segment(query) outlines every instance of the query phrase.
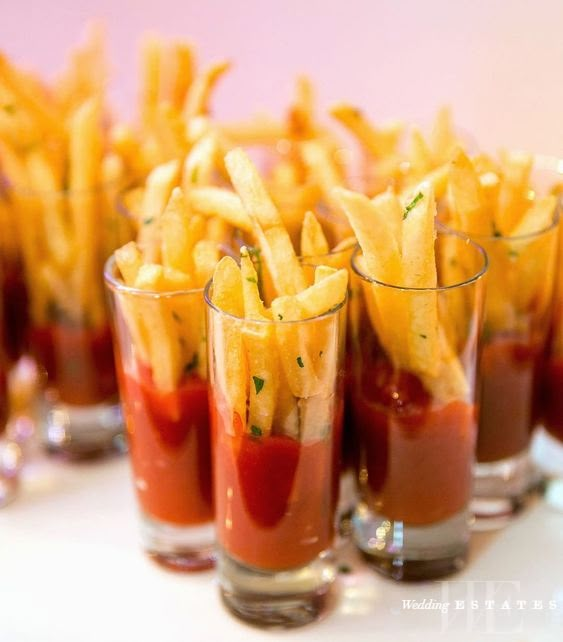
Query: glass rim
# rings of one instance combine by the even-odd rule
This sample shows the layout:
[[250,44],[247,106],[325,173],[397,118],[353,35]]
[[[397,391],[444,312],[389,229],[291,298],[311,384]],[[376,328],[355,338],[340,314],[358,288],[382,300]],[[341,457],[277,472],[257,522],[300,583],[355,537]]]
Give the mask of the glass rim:
[[204,289],[204,298],[206,303],[209,308],[222,315],[243,323],[259,325],[269,325],[273,324],[281,326],[289,326],[299,324],[303,324],[315,322],[325,318],[328,318],[337,313],[344,307],[348,300],[348,289],[343,300],[336,306],[319,315],[298,320],[253,319],[250,319],[233,314],[221,309],[211,301],[210,293],[213,283],[213,277],[207,283]]
[[560,214],[562,205],[561,197],[556,197],[556,202],[554,207],[551,221],[548,226],[538,230],[524,234],[514,236],[498,234],[483,235],[477,234],[468,234],[448,225],[444,223],[444,227],[453,232],[461,234],[466,234],[469,238],[477,243],[482,242],[516,242],[532,240],[550,232],[558,226],[562,214]]
[[126,285],[115,276],[116,267],[115,252],[109,256],[104,265],[103,273],[106,286],[113,292],[119,291],[137,297],[152,299],[159,299],[172,298],[189,295],[203,294],[205,288],[203,287],[165,292],[153,290],[146,290]]
[[364,273],[357,264],[357,259],[362,249],[358,242],[351,258],[351,266],[354,272],[363,280],[370,283],[396,290],[410,292],[437,292],[453,290],[458,288],[463,287],[476,283],[484,277],[488,269],[489,263],[488,254],[484,248],[465,234],[461,232],[443,227],[438,223],[436,233],[456,237],[467,245],[472,246],[482,258],[482,265],[480,269],[470,277],[462,281],[447,285],[439,285],[435,287],[411,287],[388,283],[375,279]]

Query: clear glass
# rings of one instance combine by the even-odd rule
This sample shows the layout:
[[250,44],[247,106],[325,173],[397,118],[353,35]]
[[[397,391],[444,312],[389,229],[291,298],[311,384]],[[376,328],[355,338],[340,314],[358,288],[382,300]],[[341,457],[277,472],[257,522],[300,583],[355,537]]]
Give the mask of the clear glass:
[[530,444],[533,431],[539,424],[540,412],[541,375],[552,310],[558,235],[559,212],[556,208],[552,223],[548,228],[523,237],[515,238],[497,236],[473,238],[487,250],[490,266],[480,365],[480,407],[473,511],[478,519],[477,528],[498,527],[524,505],[530,493],[538,485],[539,477],[530,456]]
[[126,287],[116,274],[115,262],[112,256],[106,264],[105,277],[110,298],[116,344],[116,362],[136,492],[140,508],[142,537],[145,550],[158,563],[177,570],[193,571],[208,568],[214,563],[213,507],[208,399],[205,308],[202,289],[169,293],[149,292]]
[[211,304],[212,283],[207,286],[211,416],[214,442],[214,472],[219,579],[222,598],[228,609],[240,618],[261,626],[299,626],[319,618],[327,609],[335,573],[331,551],[333,543],[340,465],[340,441],[343,405],[343,376],[346,303],[320,317],[297,322],[252,321],[231,316]]
[[360,293],[350,301],[352,357],[352,408],[356,438],[356,470],[360,500],[353,519],[355,542],[367,561],[383,574],[398,580],[417,580],[443,576],[460,569],[464,565],[467,553],[476,425],[475,383],[478,341],[481,327],[487,259],[482,249],[462,235],[439,231],[436,240],[438,287],[434,289],[407,289],[398,284],[383,284],[370,279],[362,269],[362,255],[359,247],[351,260]]
[[[543,367],[540,389],[540,406],[541,418],[544,429],[537,439],[535,451],[535,459],[547,478],[545,495],[550,503],[563,511],[563,235],[560,228],[554,302],[545,361]],[[550,187],[557,189],[558,198],[561,198],[561,184],[563,180],[563,163],[560,159],[551,157],[539,157],[535,162],[556,178],[558,182]]]
[[118,184],[113,184],[91,190],[77,191],[35,191],[9,186],[6,192],[7,204],[17,228],[29,305],[29,348],[44,374],[44,389],[41,425],[43,442],[48,450],[70,457],[88,457],[123,448],[123,428],[115,378],[111,335],[104,294],[102,273],[104,260],[113,250],[131,238],[129,226],[117,216],[114,206]]
[[[347,327],[346,336],[346,345],[344,361],[344,409],[341,444],[342,445],[339,499],[337,514],[338,530],[344,541],[351,533],[351,517],[357,501],[353,471],[354,435],[352,407],[352,377],[351,320],[350,313],[353,308],[350,302],[347,306],[346,323]],[[347,269],[349,273],[348,302],[352,301],[357,294],[357,282],[352,278],[351,265],[351,257],[357,245],[353,239],[348,246],[340,250],[323,255],[299,257],[309,286],[314,282],[314,271],[316,266],[324,265],[339,269]]]

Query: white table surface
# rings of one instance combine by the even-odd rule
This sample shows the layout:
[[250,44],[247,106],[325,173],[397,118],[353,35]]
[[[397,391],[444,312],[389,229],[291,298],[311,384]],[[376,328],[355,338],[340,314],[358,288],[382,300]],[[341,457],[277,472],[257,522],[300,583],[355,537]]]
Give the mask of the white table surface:
[[[337,606],[324,621],[290,632],[261,631],[235,621],[221,606],[213,571],[187,576],[165,571],[146,558],[139,547],[134,500],[126,457],[94,463],[70,464],[38,457],[28,466],[18,500],[0,510],[0,642],[149,642],[252,641],[288,638],[293,640],[426,642],[438,640],[479,642],[486,639],[516,642],[563,642],[563,513],[554,510],[538,500],[504,530],[474,535],[469,566],[449,583],[398,584],[380,577],[363,567],[349,547],[342,552],[343,559],[355,572],[339,575]],[[403,608],[402,599],[425,600],[466,600],[464,611],[451,608],[445,616],[434,610],[410,610]],[[470,599],[478,600],[478,610],[469,609]],[[534,609],[531,600],[542,600],[542,608]],[[503,600],[508,600],[511,611],[501,609]],[[487,611],[486,599],[498,601]],[[549,609],[548,600],[554,600],[555,608]],[[516,600],[529,600],[524,606]]]

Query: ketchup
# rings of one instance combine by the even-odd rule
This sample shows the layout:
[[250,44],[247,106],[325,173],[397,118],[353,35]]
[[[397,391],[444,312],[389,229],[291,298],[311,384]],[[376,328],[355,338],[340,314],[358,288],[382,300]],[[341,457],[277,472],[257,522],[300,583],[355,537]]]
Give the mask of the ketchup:
[[390,519],[413,525],[432,524],[451,517],[463,509],[469,502],[472,490],[472,468],[476,429],[476,421],[474,405],[458,400],[437,406],[418,378],[409,372],[394,370],[385,358],[380,356],[365,364],[357,376],[353,401],[354,421],[357,434],[357,465],[362,497],[372,510]]
[[310,562],[331,546],[334,529],[334,517],[338,492],[341,411],[336,413],[334,430],[324,438],[308,442],[302,442],[282,434],[277,434],[275,425],[270,435],[254,435],[242,432],[242,423],[236,415],[231,436],[223,422],[223,415],[214,408],[212,417],[215,440],[215,478],[218,539],[221,546],[229,555],[241,562],[260,569],[278,571],[299,567]]
[[542,389],[543,415],[544,424],[547,430],[555,437],[563,442],[563,358],[559,357],[550,357],[544,367],[544,373]]
[[541,351],[539,347],[510,337],[497,337],[483,346],[480,365],[481,388],[479,429],[477,445],[477,461],[482,462],[493,462],[519,454],[528,447],[532,430],[536,422],[537,385],[541,363]]
[[153,384],[150,368],[141,364],[136,375],[120,373],[121,389],[137,495],[143,512],[154,519],[179,525],[193,525],[206,523],[213,519],[210,440],[207,382],[192,374],[186,377],[174,391],[161,393]]
[[117,388],[114,365],[111,330],[107,325],[92,329],[60,323],[32,328],[30,332],[30,344],[32,353],[39,363],[47,372],[49,385],[55,388],[61,401],[71,405],[91,405],[106,401],[116,394]]

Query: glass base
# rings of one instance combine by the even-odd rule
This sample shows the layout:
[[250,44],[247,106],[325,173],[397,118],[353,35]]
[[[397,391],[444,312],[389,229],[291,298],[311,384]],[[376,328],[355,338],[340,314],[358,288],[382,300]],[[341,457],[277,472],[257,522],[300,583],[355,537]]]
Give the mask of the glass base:
[[141,534],[143,546],[147,553],[154,561],[168,569],[181,572],[191,572],[200,571],[212,568],[215,563],[214,528],[212,523],[192,526],[178,526],[156,520],[143,514],[142,518]]
[[473,530],[487,530],[501,527],[525,506],[532,492],[540,486],[541,476],[536,470],[527,451],[511,458],[489,463],[476,463],[474,469],[474,494],[471,507],[476,519]]
[[221,597],[228,610],[247,623],[262,627],[292,628],[302,626],[319,619],[331,608],[332,598],[331,587],[335,578],[335,570],[332,555],[328,552],[322,553],[308,565],[287,571],[265,571],[247,566],[233,559],[222,551],[218,557],[218,566]]
[[367,562],[380,573],[395,580],[408,581],[428,580],[449,575],[462,569],[466,563],[469,535],[469,513],[465,510],[439,523],[419,526],[410,525],[400,521],[392,521],[372,511],[365,504],[360,503],[355,512],[353,520],[355,542]]
[[355,483],[355,475],[352,470],[348,470],[341,473],[340,480],[339,500],[337,510],[337,528],[335,529],[337,536],[336,548],[346,544],[352,533],[352,519],[354,508],[357,502],[357,497]]
[[53,403],[46,400],[44,404],[42,420],[42,428],[43,444],[49,452],[62,455],[74,459],[79,459],[95,457],[113,452],[124,453],[127,449],[120,403],[110,402],[87,406],[73,406],[59,402]]
[[0,508],[11,502],[15,497],[17,493],[19,485],[19,476],[23,461],[21,448],[17,443],[1,438],[0,441]]

